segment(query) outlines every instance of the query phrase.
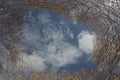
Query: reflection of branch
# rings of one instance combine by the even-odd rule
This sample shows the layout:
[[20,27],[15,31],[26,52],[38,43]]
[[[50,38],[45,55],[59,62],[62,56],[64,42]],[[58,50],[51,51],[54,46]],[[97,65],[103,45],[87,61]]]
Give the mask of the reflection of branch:
[[[103,0],[98,0],[94,1],[86,0],[50,0],[52,1],[44,0],[10,0],[6,2],[6,0],[2,0],[2,2],[0,5],[0,11],[1,9],[0,18],[2,22],[3,20],[3,23],[1,22],[0,30],[2,31],[2,41],[1,41],[5,46],[7,50],[9,50],[13,59],[13,61],[16,61],[16,54],[17,54],[19,50],[17,46],[14,44],[17,44],[19,42],[20,38],[18,34],[19,32],[20,24],[21,20],[18,19],[23,18],[24,14],[20,14],[20,13],[15,11],[15,10],[19,10],[18,5],[23,5],[20,7],[27,8],[36,8],[47,9],[56,12],[64,14],[69,18],[74,18],[78,20],[79,21],[83,21],[89,24],[90,24],[90,28],[92,28],[96,33],[97,34],[94,49],[94,57],[98,67],[97,69],[101,68],[102,70],[100,73],[103,74],[98,77],[102,77],[104,80],[107,76],[105,75],[109,75],[111,76],[115,75],[118,76],[117,72],[116,74],[111,71],[116,68],[120,62],[120,39],[120,27],[119,29],[120,23],[120,13],[119,9],[116,9],[111,6],[105,6],[103,2],[105,1]],[[5,13],[9,14],[7,17],[4,13],[4,9],[5,9]],[[111,70],[107,69],[106,68],[106,67],[110,68]],[[8,11],[10,10],[7,8],[9,8],[13,11]],[[104,69],[108,70],[109,71],[104,71]],[[24,13],[24,10],[21,10],[21,12],[23,11]],[[96,76],[95,73],[94,75]],[[99,72],[99,70],[97,71]],[[71,14],[72,13],[74,14]]]
[[6,3],[6,0],[1,0],[0,9],[3,8]]
[[[31,0],[23,2],[25,3],[25,5],[27,5],[31,7],[37,7],[45,9],[48,9],[53,11],[62,12],[62,13],[67,11],[66,7],[64,5],[60,5],[53,3],[52,3],[45,1],[47,2],[44,1],[34,0]],[[24,3],[21,1],[18,1],[14,2],[14,4],[22,4]]]
[[3,68],[2,64],[1,63],[0,66],[0,72]]

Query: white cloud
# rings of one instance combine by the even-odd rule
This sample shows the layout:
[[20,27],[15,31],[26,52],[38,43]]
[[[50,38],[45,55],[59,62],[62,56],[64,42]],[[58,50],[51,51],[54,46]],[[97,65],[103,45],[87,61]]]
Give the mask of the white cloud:
[[18,67],[22,68],[20,67],[22,67],[26,70],[30,70],[28,69],[32,70],[36,70],[39,71],[40,70],[41,71],[47,68],[47,67],[44,63],[45,60],[40,56],[38,56],[35,54],[29,55],[26,53],[20,53],[21,58],[20,56],[21,59],[17,62]]
[[78,38],[79,48],[86,53],[92,53],[94,45],[94,42],[95,34],[91,34],[90,32],[86,31],[82,31],[78,36]]
[[48,56],[47,60],[48,58],[48,62],[50,62],[53,66],[57,67],[61,67],[67,65],[67,64],[71,64],[77,62],[77,57],[78,59],[81,55],[82,57],[82,52],[77,48],[71,45],[60,40],[61,41],[57,41],[54,43],[50,43],[52,44],[48,45],[48,52],[52,53]]
[[[32,18],[33,22],[32,20],[31,24],[27,23],[26,22],[23,26],[23,31],[22,38],[19,44],[19,48],[21,52],[21,56],[24,56],[21,58],[23,61],[24,68],[40,70],[45,70],[43,69],[50,67],[47,65],[51,65],[51,68],[59,68],[70,64],[77,63],[79,58],[83,55],[83,51],[86,53],[91,53],[93,49],[93,43],[94,35],[89,33],[88,31],[82,31],[78,36],[79,49],[77,46],[75,46],[71,45],[67,40],[68,37],[72,39],[74,39],[74,35],[71,30],[67,23],[61,20],[60,22],[53,21],[50,17],[50,14],[39,13],[37,21],[36,18],[34,16],[30,15],[28,17]],[[17,63],[19,64],[22,62],[20,61]],[[28,54],[33,53],[30,55]],[[30,25],[32,24],[33,26]],[[43,16],[44,14],[44,18]],[[76,42],[77,44],[77,41]]]
[[45,14],[41,14],[38,16],[39,22],[40,20],[43,24],[48,23],[50,22],[50,18],[49,20],[50,16],[48,13],[43,13]]
[[21,56],[22,61],[17,64],[21,64],[19,63],[23,62],[22,65],[24,65],[24,68],[28,68],[37,70],[41,70],[39,71],[43,70],[48,67],[46,64],[47,63],[51,64],[52,66],[52,68],[58,68],[66,65],[76,63],[77,61],[77,57],[78,59],[81,55],[82,57],[82,53],[78,48],[71,46],[71,45],[60,40],[60,41],[55,42],[51,43],[50,44],[46,46],[46,49],[42,51],[40,50],[38,50],[34,51],[32,55],[29,55],[25,53],[21,54],[22,58]]
[[[48,64],[52,65],[52,68],[57,68],[70,64],[76,63],[78,58],[80,58],[81,57],[83,53],[80,50],[80,49],[74,46],[73,47],[70,43],[63,41],[68,37],[73,38],[73,34],[68,25],[63,22],[62,24],[58,22],[52,21],[52,20],[45,17],[46,16],[42,17],[44,15],[40,13],[39,16],[39,20],[33,23],[34,27],[31,27],[30,24],[26,23],[24,25],[22,39],[19,45],[22,53],[23,50],[23,52],[29,49],[32,53],[32,55],[28,55],[22,54],[23,58],[23,62],[24,66],[28,67],[29,68],[33,68],[41,70],[48,67],[47,63]],[[33,20],[35,20],[34,17],[33,18],[32,16]],[[41,20],[41,19],[43,20],[42,22]],[[43,22],[44,20],[46,21],[44,22]],[[27,53],[26,51],[25,53]]]
[[[82,31],[78,36],[79,42],[79,48],[76,46],[71,45],[70,43],[65,40],[68,38],[68,37],[72,39],[74,38],[74,34],[72,32],[70,28],[67,24],[67,23],[61,20],[61,22],[56,22],[51,19],[50,18],[50,14],[48,15],[49,14],[40,13],[37,18],[39,19],[36,19],[32,14],[32,12],[30,12],[30,13],[27,17],[26,15],[26,19],[30,20],[31,23],[24,23],[22,32],[24,33],[21,36],[22,38],[19,44],[18,45],[20,51],[20,59],[17,64],[19,68],[23,67],[26,71],[27,70],[31,69],[30,70],[34,69],[38,71],[39,70],[41,71],[49,67],[48,64],[51,65],[52,68],[59,68],[70,64],[77,63],[79,58],[83,55],[83,51],[86,53],[91,53],[93,48],[93,41],[94,35],[89,33],[88,31]],[[4,46],[0,46],[0,48],[2,47]],[[32,55],[29,55],[30,54]]]

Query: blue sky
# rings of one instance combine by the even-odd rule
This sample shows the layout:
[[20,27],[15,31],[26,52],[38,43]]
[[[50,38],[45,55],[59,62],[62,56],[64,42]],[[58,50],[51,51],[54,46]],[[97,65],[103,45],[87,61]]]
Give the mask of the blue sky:
[[21,62],[21,60],[22,60],[24,67],[24,69],[30,69],[28,70],[36,69],[37,71],[41,71],[45,69],[55,69],[59,71],[67,71],[71,72],[78,71],[82,71],[89,68],[94,67],[94,65],[91,60],[92,59],[93,41],[95,37],[95,33],[93,31],[89,30],[86,28],[87,26],[86,24],[81,22],[80,23],[73,21],[75,20],[70,20],[65,17],[62,15],[45,10],[39,10],[38,9],[29,11],[28,12],[24,18],[25,21],[22,26],[21,24],[22,30],[22,34],[20,35],[21,39],[21,40],[18,44],[18,46],[20,50],[20,54],[23,58],[17,62],[19,65]]
[[[53,69],[54,68],[58,70],[65,70],[70,71],[72,68],[74,72],[75,71],[79,70],[81,71],[85,69],[90,68],[94,64],[90,61],[92,57],[93,44],[93,40],[95,36],[94,32],[90,31],[85,27],[88,26],[83,23],[75,23],[71,20],[68,19],[63,16],[56,13],[51,12],[46,10],[32,10],[34,11],[29,11],[25,18],[26,20],[24,24],[23,25],[23,34],[21,35],[23,38],[19,44],[20,49],[23,53],[23,54],[25,60],[23,61],[28,64],[25,64],[25,65],[30,68],[36,67],[36,69],[41,70],[45,68],[49,69]],[[31,60],[33,64],[30,63]],[[24,55],[24,54],[28,54],[26,55]]]

